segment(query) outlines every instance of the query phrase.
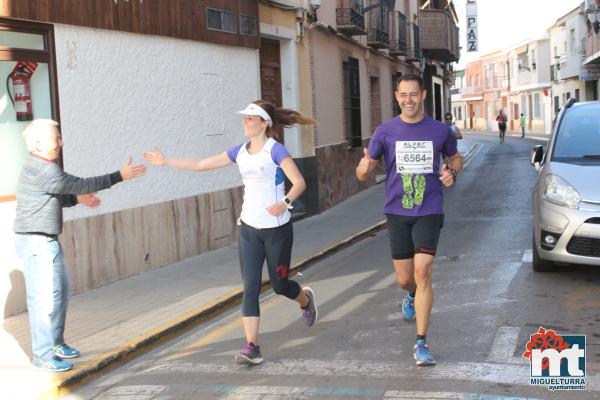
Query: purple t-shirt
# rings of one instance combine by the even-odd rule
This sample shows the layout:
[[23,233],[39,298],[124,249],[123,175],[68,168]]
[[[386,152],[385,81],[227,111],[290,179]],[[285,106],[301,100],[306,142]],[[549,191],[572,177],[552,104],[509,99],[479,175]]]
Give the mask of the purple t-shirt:
[[399,116],[380,125],[376,130],[370,142],[368,150],[369,156],[373,159],[379,159],[383,155],[385,159],[386,179],[386,198],[383,213],[388,214],[408,216],[419,216],[443,213],[443,185],[439,179],[441,156],[454,156],[457,152],[457,142],[448,126],[429,117],[425,116],[419,123],[406,123]]
[[[281,161],[290,155],[286,148],[281,143],[277,142],[273,146],[271,150],[271,157],[274,162],[278,165],[280,165]],[[248,146],[250,142],[246,142],[239,144],[230,148],[226,150],[227,155],[232,162],[236,162],[237,156],[241,147],[245,145]]]

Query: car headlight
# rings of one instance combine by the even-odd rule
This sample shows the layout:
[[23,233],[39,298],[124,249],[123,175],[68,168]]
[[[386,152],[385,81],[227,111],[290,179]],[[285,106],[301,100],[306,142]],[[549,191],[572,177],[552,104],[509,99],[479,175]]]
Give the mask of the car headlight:
[[549,174],[545,177],[546,185],[543,197],[546,200],[557,205],[569,208],[578,208],[580,201],[580,195],[574,188],[563,179],[556,175]]

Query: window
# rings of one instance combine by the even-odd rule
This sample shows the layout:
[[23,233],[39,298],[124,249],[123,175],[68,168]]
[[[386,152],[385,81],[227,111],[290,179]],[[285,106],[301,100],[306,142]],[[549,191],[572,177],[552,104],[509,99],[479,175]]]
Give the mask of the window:
[[257,22],[255,17],[240,15],[240,33],[245,35],[256,36],[257,34]]
[[566,101],[570,99],[570,96],[571,98],[570,92],[566,92],[565,104],[566,102]]
[[575,53],[576,49],[576,43],[575,30],[576,29],[572,28],[569,33],[570,49],[570,53],[573,54]]
[[498,68],[498,63],[494,63],[493,66],[492,70],[493,84],[493,88],[499,87],[498,86],[498,77],[499,73]]
[[373,132],[376,127],[380,125],[382,121],[381,98],[381,91],[379,79],[380,78],[373,76],[370,77],[371,101],[371,127]]
[[219,31],[230,33],[237,33],[236,20],[236,14],[230,12],[208,8],[207,11],[208,26],[208,30]]
[[474,110],[474,117],[478,118],[481,117],[481,106],[480,104],[476,104]]
[[398,81],[398,79],[402,76],[402,72],[396,72],[398,73],[392,75],[392,108],[393,116],[396,116],[400,114],[400,108],[398,102],[396,98],[396,92]]
[[490,87],[491,79],[490,75],[491,73],[490,66],[491,65],[488,64],[484,65],[484,73],[485,85],[485,89],[489,89]]
[[459,107],[457,108],[458,112],[458,120],[462,120],[462,107]]
[[540,95],[539,93],[535,93],[533,99],[533,118],[538,119],[542,118],[541,117],[541,106]]
[[580,99],[580,89],[575,89],[575,97],[576,101],[578,101],[579,103]]
[[345,136],[351,148],[355,148],[362,147],[361,120],[360,97],[359,66],[358,59],[350,57],[343,63],[343,77],[344,99],[344,106]]
[[[14,201],[18,177],[22,166],[28,153],[21,134],[31,120],[41,118],[59,120],[56,104],[57,93],[56,84],[53,78],[55,72],[53,36],[53,29],[51,25],[16,21],[6,23],[0,22],[0,75],[3,79],[0,88],[0,171],[2,175],[0,182],[0,201]],[[30,101],[15,101],[15,91],[24,86],[15,83],[15,78],[25,80],[29,87]]]
[[558,113],[560,109],[559,100],[559,96],[554,96],[554,111],[556,115]]

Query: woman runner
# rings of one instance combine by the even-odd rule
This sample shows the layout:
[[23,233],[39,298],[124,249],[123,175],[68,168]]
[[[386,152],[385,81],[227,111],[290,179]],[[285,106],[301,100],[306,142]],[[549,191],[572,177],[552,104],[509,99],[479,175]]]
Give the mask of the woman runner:
[[[307,326],[313,326],[318,316],[313,289],[307,287],[303,288],[296,282],[288,278],[290,266],[293,237],[290,210],[294,201],[298,199],[306,188],[305,181],[289,153],[280,141],[279,134],[283,127],[290,127],[296,124],[312,125],[317,123],[293,110],[279,108],[264,100],[256,100],[239,113],[243,114],[244,135],[250,139],[219,154],[203,159],[182,159],[165,157],[158,148],[144,154],[144,158],[155,166],[165,166],[194,171],[205,171],[224,167],[237,162],[244,185],[244,196],[240,220],[239,256],[243,285],[242,316],[246,343],[235,359],[242,364],[258,364],[264,361],[258,343],[259,321],[260,317],[259,300],[263,264],[266,259],[271,286],[276,293],[294,300],[300,305],[304,322]],[[284,186],[284,174],[293,185],[286,195]]]

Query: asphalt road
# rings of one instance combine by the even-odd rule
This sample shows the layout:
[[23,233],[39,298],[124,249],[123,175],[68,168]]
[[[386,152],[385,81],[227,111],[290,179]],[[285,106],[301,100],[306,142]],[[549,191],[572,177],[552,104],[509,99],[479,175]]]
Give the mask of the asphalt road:
[[[294,278],[314,289],[319,307],[319,320],[314,327],[303,326],[297,304],[268,291],[263,294],[260,344],[266,363],[252,367],[236,365],[232,358],[244,344],[239,311],[229,312],[173,339],[84,386],[77,387],[68,399],[134,400],[167,399],[454,399],[591,399],[600,398],[600,268],[562,267],[551,273],[534,273],[531,268],[531,192],[537,172],[529,165],[530,149],[536,141],[509,137],[502,145],[491,135],[464,135],[477,146],[457,185],[446,192],[446,217],[433,274],[435,300],[427,342],[439,364],[428,368],[414,366],[412,347],[415,339],[415,324],[402,319],[400,305],[404,292],[395,285],[390,259],[387,232],[382,232],[341,252]],[[545,386],[531,386],[530,381],[530,363],[521,356],[530,337],[542,326],[563,335],[586,335],[586,391],[551,391]]]

